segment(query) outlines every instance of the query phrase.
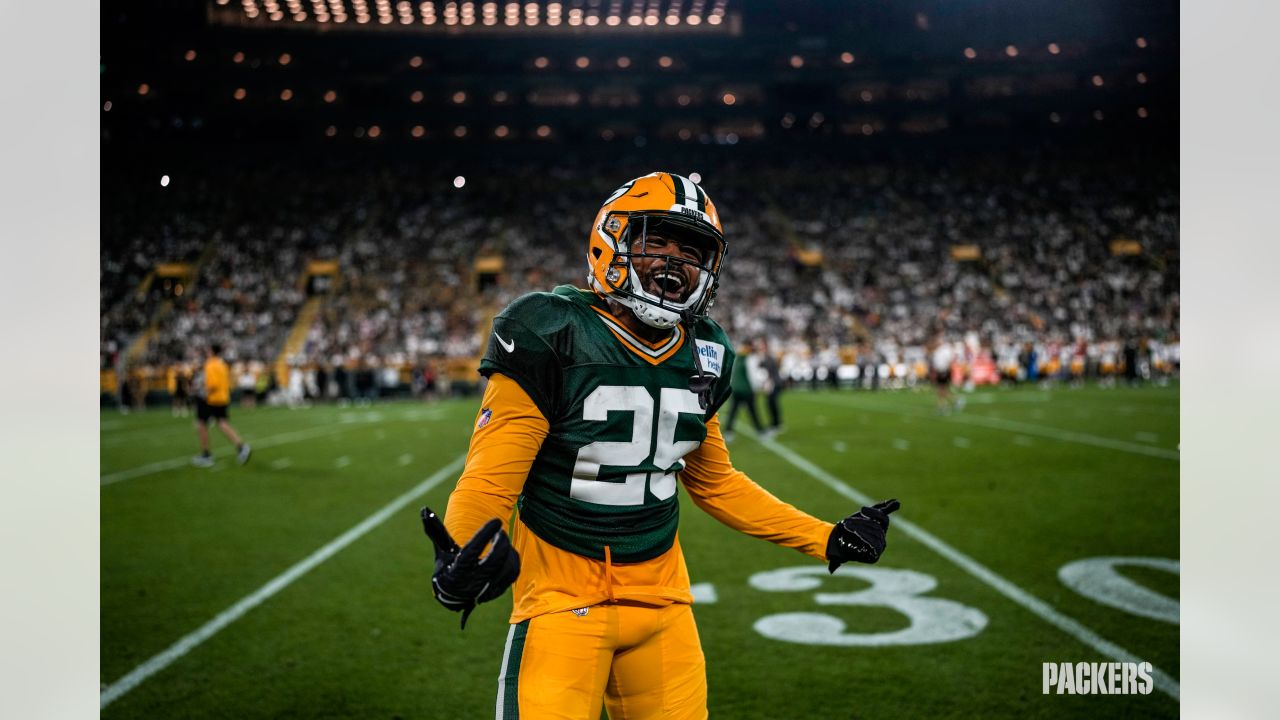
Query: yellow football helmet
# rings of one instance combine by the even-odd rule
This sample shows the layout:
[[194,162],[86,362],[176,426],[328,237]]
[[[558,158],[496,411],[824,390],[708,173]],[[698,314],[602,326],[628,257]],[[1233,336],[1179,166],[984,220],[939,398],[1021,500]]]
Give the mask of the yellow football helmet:
[[[611,194],[596,216],[589,239],[588,260],[590,286],[598,293],[614,299],[634,312],[641,321],[652,327],[666,329],[682,321],[691,323],[706,315],[713,302],[718,286],[718,275],[727,247],[717,210],[703,189],[685,177],[667,172],[656,172],[629,181]],[[697,273],[692,291],[680,302],[648,292],[631,262],[635,257],[650,257],[674,264],[693,265]],[[705,251],[701,262],[646,252],[648,234],[659,229],[666,236],[674,235],[697,242]]]

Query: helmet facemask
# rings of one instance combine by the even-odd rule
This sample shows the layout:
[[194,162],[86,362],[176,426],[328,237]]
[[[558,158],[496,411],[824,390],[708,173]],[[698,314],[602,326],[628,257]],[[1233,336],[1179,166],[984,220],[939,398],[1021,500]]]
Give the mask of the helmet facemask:
[[[607,215],[597,231],[616,249],[601,283],[593,273],[592,285],[631,310],[643,323],[658,329],[669,329],[682,321],[691,323],[704,316],[712,305],[718,284],[718,273],[725,251],[725,243],[719,232],[705,224],[669,213],[632,212]],[[686,259],[650,249],[650,237],[660,237],[671,243],[697,246],[702,254],[699,259]],[[655,277],[660,285],[658,294],[645,287],[646,282]],[[643,275],[636,269],[635,260],[641,260],[646,269]],[[670,297],[678,291],[679,297]]]

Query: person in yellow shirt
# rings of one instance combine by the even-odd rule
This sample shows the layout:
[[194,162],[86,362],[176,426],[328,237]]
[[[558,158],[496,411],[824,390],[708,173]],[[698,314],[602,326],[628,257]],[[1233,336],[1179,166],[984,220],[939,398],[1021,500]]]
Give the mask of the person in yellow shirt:
[[497,316],[480,372],[488,378],[463,473],[450,497],[444,521],[424,507],[422,523],[437,549],[432,592],[442,605],[467,617],[474,608],[513,589],[514,605],[500,672],[496,717],[599,719],[602,703],[612,718],[706,718],[706,665],[693,616],[690,578],[677,534],[680,486],[698,507],[730,527],[827,562],[832,573],[844,561],[875,562],[883,551],[895,499],[862,509],[833,526],[781,501],[732,466],[716,413],[730,396],[734,345],[709,316],[726,247],[717,211],[702,188],[678,174],[654,173],[624,184],[601,208],[591,232],[588,253],[590,290],[565,286],[520,297]]
[[243,441],[229,422],[228,411],[231,389],[229,368],[221,356],[222,348],[220,343],[214,342],[209,347],[202,371],[197,378],[196,404],[197,414],[197,431],[201,453],[193,458],[192,463],[199,467],[213,467],[214,460],[211,454],[208,424],[213,420],[219,429],[237,448],[237,462],[243,465],[250,459],[251,446]]

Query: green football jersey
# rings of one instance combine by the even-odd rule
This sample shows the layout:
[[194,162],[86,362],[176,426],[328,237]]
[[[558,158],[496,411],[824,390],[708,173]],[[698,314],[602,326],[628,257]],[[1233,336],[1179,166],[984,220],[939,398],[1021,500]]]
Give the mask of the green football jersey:
[[[706,437],[706,424],[728,397],[733,351],[725,333],[713,320],[703,318],[691,331],[678,325],[670,338],[655,347],[633,336],[608,313],[607,303],[593,292],[563,285],[551,293],[531,293],[516,300],[495,318],[490,343],[479,368],[482,374],[500,373],[518,382],[549,421],[549,431],[531,468],[517,504],[523,522],[541,538],[559,548],[603,561],[605,545],[616,563],[639,562],[663,554],[673,545],[678,522],[677,473],[684,468],[683,456],[698,447]],[[715,377],[708,408],[703,409],[688,382],[697,372],[691,342],[698,353],[703,371]]]

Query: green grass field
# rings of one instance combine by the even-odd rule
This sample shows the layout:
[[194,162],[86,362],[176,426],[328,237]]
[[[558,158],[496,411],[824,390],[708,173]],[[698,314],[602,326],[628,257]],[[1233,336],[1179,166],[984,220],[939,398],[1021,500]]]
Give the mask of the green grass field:
[[[793,392],[785,396],[786,432],[765,445],[742,433],[731,445],[736,465],[773,493],[818,516],[834,521],[859,507],[854,497],[902,499],[882,563],[828,577],[819,562],[738,534],[684,503],[680,535],[702,600],[694,606],[707,659],[712,718],[1053,717],[1177,717],[1178,625],[1088,598],[1059,580],[1059,567],[1098,557],[1178,559],[1178,391],[1175,387],[982,390],[958,414],[938,416],[929,392]],[[215,433],[216,467],[200,470],[187,464],[196,447],[192,421],[161,412],[101,415],[101,668],[106,718],[491,718],[510,596],[477,610],[465,631],[429,595],[431,551],[416,514],[422,504],[443,510],[469,437],[477,399],[434,404],[401,403],[352,408],[232,410],[232,422],[256,448],[251,464],[238,467],[225,440]],[[1042,662],[1113,661],[1118,651],[1151,663],[1169,677],[1149,695],[1042,695]],[[1148,609],[1156,592],[1177,610],[1177,572],[1122,564],[1114,581]],[[790,578],[759,573],[790,568],[822,569],[818,574]]]

